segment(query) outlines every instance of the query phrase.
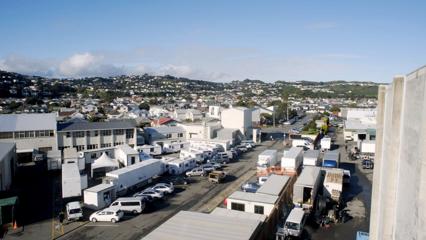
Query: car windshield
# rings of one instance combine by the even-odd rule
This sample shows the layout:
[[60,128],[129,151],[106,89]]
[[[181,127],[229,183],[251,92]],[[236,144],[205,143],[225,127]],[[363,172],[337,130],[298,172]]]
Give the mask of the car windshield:
[[83,211],[80,209],[72,209],[68,212],[71,214],[81,213]]
[[290,222],[286,222],[285,226],[289,229],[295,230],[299,230],[299,224],[297,223]]

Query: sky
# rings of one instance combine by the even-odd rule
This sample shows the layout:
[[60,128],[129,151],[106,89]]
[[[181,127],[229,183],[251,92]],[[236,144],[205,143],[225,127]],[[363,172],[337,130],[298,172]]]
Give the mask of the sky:
[[180,0],[96,1],[78,0],[68,1],[62,0],[38,1],[2,0],[0,4],[0,69],[39,76],[76,78],[90,76],[112,76],[124,74],[167,74],[183,77],[220,82],[248,79],[258,79],[268,82],[280,80],[291,81],[305,80],[316,81],[346,80],[355,81],[391,82],[393,75],[406,74],[425,64],[426,48],[424,44],[426,37],[426,1],[362,0],[353,1],[331,0],[276,1],[264,0]]

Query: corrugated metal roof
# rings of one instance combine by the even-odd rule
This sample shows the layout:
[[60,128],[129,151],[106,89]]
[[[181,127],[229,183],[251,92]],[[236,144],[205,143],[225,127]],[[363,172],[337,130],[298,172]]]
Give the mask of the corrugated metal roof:
[[288,176],[271,175],[267,180],[256,192],[256,193],[273,195],[274,196],[278,196],[285,187],[290,177]]
[[302,171],[302,172],[294,184],[297,185],[311,186],[315,185],[315,183],[317,179],[320,174],[320,169],[319,167],[311,166],[305,166]]
[[56,130],[56,113],[41,113],[39,114],[0,114],[0,132],[26,131],[41,130]]
[[244,201],[255,202],[271,204],[275,204],[278,198],[278,196],[271,195],[267,194],[256,193],[237,191],[236,191],[227,198],[229,199],[242,200]]
[[131,119],[133,120],[117,120],[102,122],[90,122],[72,121],[58,124],[58,131],[77,131],[94,130],[115,129],[128,129],[135,128],[136,124],[135,120]]
[[234,217],[215,215],[217,214],[209,214],[185,211],[181,211],[168,220],[156,229],[143,238],[145,240],[165,240],[169,239],[178,240],[216,240],[220,239],[233,240],[246,240],[251,239],[253,234],[261,222],[257,220],[246,219],[243,221],[239,221]]

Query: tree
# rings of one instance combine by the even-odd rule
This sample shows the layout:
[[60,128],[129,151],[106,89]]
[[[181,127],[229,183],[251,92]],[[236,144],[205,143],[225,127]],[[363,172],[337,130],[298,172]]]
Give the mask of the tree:
[[144,110],[145,110],[149,111],[150,109],[150,107],[148,103],[142,102],[144,103],[139,104],[139,109]]
[[340,112],[341,110],[337,105],[333,105],[330,109],[331,112],[335,113],[336,112]]

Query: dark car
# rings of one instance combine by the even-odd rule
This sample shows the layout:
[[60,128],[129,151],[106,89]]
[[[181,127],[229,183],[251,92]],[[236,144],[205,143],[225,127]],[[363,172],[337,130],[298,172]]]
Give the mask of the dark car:
[[362,161],[362,165],[363,169],[373,169],[374,167],[374,162],[371,160],[367,159]]

